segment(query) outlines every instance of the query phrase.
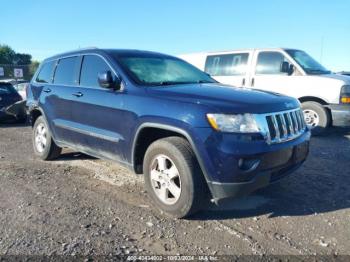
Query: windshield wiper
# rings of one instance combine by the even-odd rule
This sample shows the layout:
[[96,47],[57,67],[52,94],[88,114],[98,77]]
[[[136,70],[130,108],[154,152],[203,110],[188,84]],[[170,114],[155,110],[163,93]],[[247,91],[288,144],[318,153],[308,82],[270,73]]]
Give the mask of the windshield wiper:
[[195,83],[215,83],[215,82],[207,80],[199,80]]
[[150,83],[150,84],[159,86],[176,85],[188,84],[209,83],[215,83],[207,80],[198,80],[196,81],[185,81],[181,82],[175,81],[166,81]]

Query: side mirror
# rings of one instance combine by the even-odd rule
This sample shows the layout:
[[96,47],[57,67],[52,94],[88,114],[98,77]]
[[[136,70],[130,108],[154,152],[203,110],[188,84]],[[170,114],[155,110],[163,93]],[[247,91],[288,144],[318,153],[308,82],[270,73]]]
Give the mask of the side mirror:
[[113,77],[111,71],[105,71],[98,74],[98,82],[101,87],[115,89],[120,89],[121,81],[118,77]]
[[281,66],[280,71],[283,73],[289,73],[290,64],[288,62],[284,61],[281,63]]
[[287,61],[283,61],[281,64],[280,72],[281,71],[283,73],[288,73],[286,74],[290,75],[292,74],[294,70],[294,66],[293,65],[288,63]]

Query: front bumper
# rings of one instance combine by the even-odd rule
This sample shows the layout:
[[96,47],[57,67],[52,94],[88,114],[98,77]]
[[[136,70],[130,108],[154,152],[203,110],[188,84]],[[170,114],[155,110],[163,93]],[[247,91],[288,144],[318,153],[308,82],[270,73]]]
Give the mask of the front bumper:
[[268,144],[265,139],[261,134],[239,134],[224,132],[217,132],[210,128],[197,128],[192,130],[191,134],[193,147],[206,181],[213,200],[217,203],[219,199],[237,197],[248,194],[275,181],[276,181],[289,174],[299,167],[305,160],[309,151],[309,143],[312,132],[306,128],[302,134],[294,139],[279,143]]
[[332,120],[333,126],[337,126],[344,127],[350,126],[350,105],[331,104],[327,107],[331,110],[332,118]]
[[[307,141],[302,144],[295,146],[291,149],[292,153],[289,160],[283,165],[270,169],[265,170],[258,173],[250,180],[248,181],[236,183],[230,183],[208,182],[208,185],[212,194],[213,199],[216,203],[219,199],[238,197],[247,195],[260,188],[266,187],[266,186],[283,178],[290,174],[300,167],[306,159],[309,152],[309,142]],[[275,152],[278,154],[279,152]]]

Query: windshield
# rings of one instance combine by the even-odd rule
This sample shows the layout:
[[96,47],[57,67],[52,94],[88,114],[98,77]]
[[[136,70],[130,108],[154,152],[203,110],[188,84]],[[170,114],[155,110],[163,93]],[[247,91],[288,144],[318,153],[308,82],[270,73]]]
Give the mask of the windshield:
[[302,67],[307,74],[328,74],[332,72],[328,70],[319,63],[305,52],[304,51],[296,50],[286,50],[287,53]]
[[171,85],[193,83],[212,83],[217,82],[210,77],[210,76],[184,61],[176,58],[165,56],[143,54],[139,55],[135,54],[136,55],[128,55],[118,56],[117,59],[129,76],[139,84],[144,85]]

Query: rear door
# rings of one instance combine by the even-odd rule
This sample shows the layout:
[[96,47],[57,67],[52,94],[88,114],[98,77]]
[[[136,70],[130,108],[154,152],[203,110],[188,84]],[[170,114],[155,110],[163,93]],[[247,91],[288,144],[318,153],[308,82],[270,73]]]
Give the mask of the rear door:
[[52,131],[56,140],[67,143],[74,143],[77,133],[74,129],[70,128],[68,123],[72,123],[72,109],[71,104],[74,98],[74,87],[78,85],[79,73],[81,60],[81,56],[72,56],[59,59],[54,73],[53,84],[44,87],[43,92],[47,94],[46,96],[44,110],[47,115],[48,121],[52,122]]
[[74,89],[75,96],[72,99],[71,107],[72,119],[71,127],[75,129],[80,134],[76,138],[75,143],[80,149],[80,150],[93,155],[102,156],[114,160],[123,161],[122,150],[124,139],[121,134],[124,127],[123,122],[123,92],[101,87],[98,82],[98,74],[109,70],[115,77],[116,73],[104,58],[98,55],[92,54],[83,56],[80,77],[80,85]]
[[205,66],[205,71],[221,83],[232,85],[238,87],[243,87],[247,85],[248,79],[248,66],[251,61],[251,51],[245,52],[236,52],[232,53],[218,54],[208,55],[206,59]]

